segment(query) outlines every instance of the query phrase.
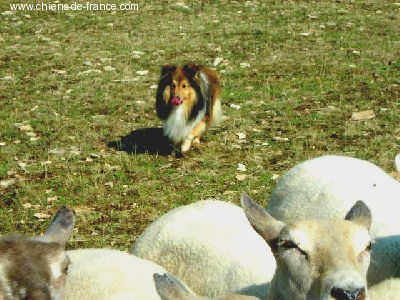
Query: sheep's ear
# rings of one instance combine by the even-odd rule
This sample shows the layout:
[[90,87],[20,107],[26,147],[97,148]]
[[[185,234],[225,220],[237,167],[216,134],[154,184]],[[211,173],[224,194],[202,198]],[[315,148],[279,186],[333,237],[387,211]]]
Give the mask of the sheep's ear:
[[258,204],[253,200],[244,192],[241,197],[241,203],[245,214],[250,223],[257,233],[269,244],[271,248],[274,248],[280,233],[285,224],[273,218],[263,207]]
[[162,67],[161,73],[161,77],[164,77],[171,74],[175,71],[177,67],[173,65],[166,65]]
[[352,221],[365,227],[366,227],[369,231],[372,223],[372,216],[371,212],[369,208],[363,201],[359,200],[358,200],[350,210],[345,217],[345,221],[346,220]]
[[159,274],[154,272],[153,277],[157,292],[162,300],[188,299],[187,297],[191,296],[192,294],[187,288],[184,284],[171,274],[170,273],[166,273],[162,275]]
[[65,206],[63,206],[58,210],[56,214],[53,218],[45,232],[43,237],[45,241],[55,242],[60,244],[60,245],[64,246],[68,240],[73,230],[75,223],[75,218],[72,210]]

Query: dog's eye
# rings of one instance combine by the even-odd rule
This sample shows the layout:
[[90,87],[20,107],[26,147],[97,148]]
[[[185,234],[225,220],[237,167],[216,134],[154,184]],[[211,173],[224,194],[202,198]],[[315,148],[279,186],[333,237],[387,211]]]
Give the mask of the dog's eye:
[[187,86],[188,85],[184,84],[183,83],[182,88],[186,88]]

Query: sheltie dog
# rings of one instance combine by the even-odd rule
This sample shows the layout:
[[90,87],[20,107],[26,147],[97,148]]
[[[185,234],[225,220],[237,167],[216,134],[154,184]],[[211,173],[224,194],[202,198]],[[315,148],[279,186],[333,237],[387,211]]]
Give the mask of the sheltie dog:
[[164,135],[174,144],[180,147],[181,154],[187,152],[190,148],[192,144],[199,144],[202,136],[211,125],[216,125],[220,122],[221,116],[221,104],[220,100],[221,90],[219,76],[217,72],[204,66],[191,65],[182,66],[163,66],[156,96],[156,109],[158,117],[163,120],[164,125],[163,130]]

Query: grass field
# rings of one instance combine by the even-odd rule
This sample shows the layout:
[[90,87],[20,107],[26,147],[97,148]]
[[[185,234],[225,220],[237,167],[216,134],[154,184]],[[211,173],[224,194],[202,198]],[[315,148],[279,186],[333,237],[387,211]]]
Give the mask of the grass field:
[[[144,228],[156,218],[174,207],[210,197],[239,204],[240,193],[245,190],[259,202],[265,204],[280,175],[300,161],[325,154],[349,155],[373,161],[388,172],[394,171],[394,157],[400,150],[400,3],[392,1],[222,1],[138,1],[138,10],[118,11],[11,11],[9,3],[20,3],[14,0],[0,4],[0,225],[2,234],[17,231],[28,234],[41,233],[60,204],[72,206],[77,216],[76,231],[67,247],[111,247],[127,250]],[[164,64],[181,64],[192,62],[214,66],[221,74],[224,120],[221,126],[208,132],[202,146],[179,159],[161,144],[161,123],[155,112],[155,90],[161,68]],[[372,118],[353,120],[352,113],[373,110]],[[121,4],[127,1],[111,0],[103,3]],[[47,3],[75,3],[61,0]],[[238,170],[238,164],[245,164],[245,169]]]

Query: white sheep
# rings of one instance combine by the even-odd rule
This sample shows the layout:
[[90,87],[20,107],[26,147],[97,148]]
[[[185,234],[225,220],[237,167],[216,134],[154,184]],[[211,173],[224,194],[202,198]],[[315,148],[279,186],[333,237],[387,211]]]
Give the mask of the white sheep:
[[[242,198],[243,209],[252,227],[261,235],[271,248],[277,261],[277,268],[270,285],[269,295],[264,291],[256,296],[262,299],[279,300],[328,299],[353,299],[364,300],[369,299],[366,286],[366,275],[370,260],[370,252],[371,238],[368,232],[371,222],[371,214],[367,206],[359,200],[347,213],[344,220],[309,220],[285,224],[274,219],[261,207],[244,194]],[[271,251],[262,244],[258,246],[253,243],[251,248],[243,250],[241,246],[249,244],[245,241],[240,241],[241,237],[247,239],[249,234],[248,229],[242,219],[243,211],[236,212],[233,205],[217,201],[200,201],[193,204],[173,210],[148,227],[133,247],[132,252],[139,253],[156,262],[185,281],[195,290],[201,288],[198,294],[210,297],[221,297],[226,294],[243,292],[244,288],[227,287],[231,279],[231,258],[238,268],[249,273],[249,269],[244,269],[249,259],[256,264],[268,265],[261,270],[271,270],[275,265],[271,260]],[[243,262],[237,261],[236,248],[248,252],[242,254]],[[262,249],[261,258],[252,254],[253,246]],[[248,289],[245,294],[254,296],[254,290]],[[238,226],[246,226],[246,230],[243,234]],[[268,261],[263,261],[262,255],[266,256]],[[189,292],[188,299],[194,298]],[[252,287],[251,282],[245,285]],[[168,294],[161,296],[167,299]],[[229,236],[235,236],[237,240]]]
[[398,182],[377,166],[367,161],[349,157],[328,155],[305,161],[290,169],[278,182],[266,207],[267,211],[274,217],[285,222],[315,218],[324,218],[337,219],[343,218],[352,205],[358,200],[363,200],[372,211],[374,217],[371,229],[371,234],[375,239],[372,261],[368,275],[368,283],[372,285],[386,278],[400,276],[400,252],[398,248],[400,240],[400,223],[397,210],[393,209],[400,200],[400,183]]
[[[191,291],[188,287],[170,273],[160,274],[156,273],[154,276],[154,280],[157,291],[160,296],[161,300],[207,300],[212,298],[198,296]],[[240,295],[229,295],[217,299],[220,300],[258,300],[258,298],[250,296]]]
[[373,300],[398,300],[400,293],[400,278],[389,278],[391,279],[387,279],[372,287],[369,290],[370,299]]
[[276,272],[272,280],[268,300],[301,300],[308,299],[369,300],[366,282],[366,276],[370,260],[371,238],[368,232],[372,221],[371,210],[361,201],[357,201],[342,220],[319,219],[298,221],[290,223],[284,223],[273,218],[264,208],[257,204],[244,193],[241,200],[244,211],[255,230],[264,238],[271,248],[277,261]]
[[71,262],[68,273],[66,288],[66,300],[78,300],[76,299],[92,300],[160,300],[156,290],[153,278],[153,273],[164,273],[166,270],[153,262],[142,259],[123,251],[108,249],[103,249],[88,248],[67,251]]
[[[196,295],[182,282],[177,279],[171,274],[158,281],[152,278],[158,274],[168,273],[164,268],[150,261],[142,259],[122,251],[104,248],[104,249],[89,248],[83,249],[71,250],[67,252],[71,262],[69,267],[66,288],[66,300],[74,300],[78,299],[91,300],[158,300],[162,299],[189,300],[195,300],[206,299]],[[254,297],[241,296],[244,298],[236,298],[239,300],[254,300]],[[236,300],[237,299],[228,297],[222,300]]]
[[176,208],[161,217],[149,226],[136,241],[131,249],[131,253],[143,258],[153,261],[162,266],[182,280],[199,295],[213,297],[226,295],[234,293],[250,295],[265,298],[268,293],[268,285],[275,271],[275,261],[267,244],[251,227],[242,209],[235,205],[217,200],[204,200]]
[[65,245],[74,227],[74,217],[72,211],[66,207],[61,207],[54,217],[43,236],[31,237],[16,234],[0,237],[0,299],[11,300],[27,299],[34,300],[63,300],[64,298],[66,275],[69,262],[65,249]]

